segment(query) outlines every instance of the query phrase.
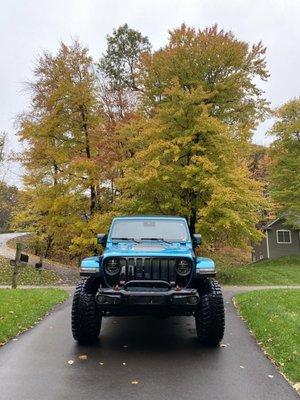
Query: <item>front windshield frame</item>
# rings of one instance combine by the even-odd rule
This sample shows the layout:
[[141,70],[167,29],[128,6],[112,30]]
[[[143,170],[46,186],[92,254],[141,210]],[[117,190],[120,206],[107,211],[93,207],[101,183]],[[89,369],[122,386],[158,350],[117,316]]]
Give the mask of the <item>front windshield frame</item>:
[[[167,218],[158,218],[154,217],[152,218],[117,218],[113,220],[110,230],[109,229],[108,241],[120,240],[120,241],[124,240],[128,238],[128,241],[145,241],[149,240],[158,241],[163,241],[172,243],[173,242],[191,242],[191,237],[186,220],[185,219]],[[116,225],[122,222],[127,223],[136,221],[150,223],[151,221],[158,222],[167,222],[172,224],[179,223],[183,229],[181,237],[167,237],[163,235],[156,235],[157,237],[150,235],[142,235],[142,237],[137,237],[131,232],[126,235],[122,234],[114,233],[114,229]]]

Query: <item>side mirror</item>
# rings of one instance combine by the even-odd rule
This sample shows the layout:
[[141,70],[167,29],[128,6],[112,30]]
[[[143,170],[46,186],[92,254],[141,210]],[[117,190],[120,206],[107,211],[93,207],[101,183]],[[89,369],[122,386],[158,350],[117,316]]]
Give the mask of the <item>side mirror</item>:
[[97,244],[99,244],[103,246],[104,247],[106,246],[107,240],[107,234],[101,233],[99,234],[97,234]]
[[192,237],[193,247],[195,248],[200,245],[201,245],[202,241],[202,237],[201,234],[194,234]]

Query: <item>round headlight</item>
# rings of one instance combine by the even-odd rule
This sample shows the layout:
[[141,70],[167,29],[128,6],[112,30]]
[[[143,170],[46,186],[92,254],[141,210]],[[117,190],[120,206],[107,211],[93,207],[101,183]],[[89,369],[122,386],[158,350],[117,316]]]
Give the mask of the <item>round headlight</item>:
[[105,270],[108,275],[112,276],[116,275],[120,272],[120,268],[119,263],[117,259],[109,259],[106,264],[105,266]]
[[191,264],[186,260],[182,259],[177,262],[176,269],[177,274],[181,276],[186,276],[190,274],[191,270]]

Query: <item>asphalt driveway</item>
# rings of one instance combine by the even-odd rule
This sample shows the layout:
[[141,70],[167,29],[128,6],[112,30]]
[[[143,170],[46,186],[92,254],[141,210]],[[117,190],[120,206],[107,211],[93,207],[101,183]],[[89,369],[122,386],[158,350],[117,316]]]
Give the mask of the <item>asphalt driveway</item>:
[[164,319],[130,317],[104,319],[100,342],[90,347],[77,345],[72,339],[70,329],[70,300],[58,307],[56,311],[44,319],[39,325],[0,348],[0,400],[52,400],[77,399],[90,400],[95,399],[108,400],[171,400],[178,399],[197,400],[201,399],[222,400],[279,400],[298,399],[298,396],[267,358],[263,354],[243,323],[238,316],[231,301],[232,289],[225,289],[226,311],[226,334],[223,342],[224,346],[217,349],[200,347],[196,339],[194,321],[193,317],[176,317]]

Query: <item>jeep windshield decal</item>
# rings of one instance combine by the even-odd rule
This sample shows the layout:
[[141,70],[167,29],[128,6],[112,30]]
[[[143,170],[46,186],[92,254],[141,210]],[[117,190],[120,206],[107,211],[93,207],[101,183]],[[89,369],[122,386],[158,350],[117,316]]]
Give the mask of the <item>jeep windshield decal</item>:
[[119,240],[125,240],[138,242],[144,240],[162,241],[167,243],[178,242],[187,242],[191,240],[186,221],[182,219],[168,219],[150,218],[140,219],[136,218],[125,219],[121,218],[115,220],[111,228],[110,235],[110,240],[114,241]]

